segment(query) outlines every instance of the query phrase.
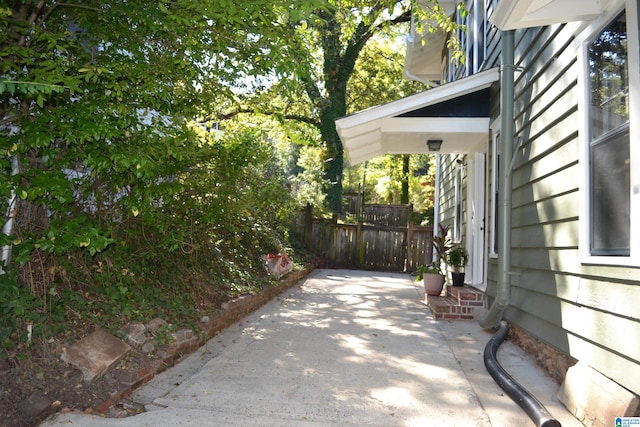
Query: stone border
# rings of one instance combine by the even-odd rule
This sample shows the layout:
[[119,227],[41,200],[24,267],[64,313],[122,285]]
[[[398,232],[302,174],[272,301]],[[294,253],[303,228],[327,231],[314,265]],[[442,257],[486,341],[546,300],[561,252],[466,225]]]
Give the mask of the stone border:
[[200,334],[196,334],[190,329],[179,329],[171,334],[174,339],[171,345],[160,348],[161,354],[160,358],[137,372],[136,378],[124,389],[113,394],[103,403],[92,408],[87,408],[84,412],[106,415],[111,409],[117,405],[119,400],[128,398],[133,391],[150,381],[157,375],[174,366],[186,356],[194,352],[220,332],[259,308],[277,296],[295,285],[314,270],[315,266],[306,266],[302,269],[292,271],[272,285],[267,286],[256,294],[243,295],[224,303],[212,316],[204,317],[208,321],[199,322]]
[[569,368],[576,364],[577,360],[559,351],[547,344],[510,322],[509,338],[528,354],[534,357],[538,365],[542,368],[560,385],[563,381]]

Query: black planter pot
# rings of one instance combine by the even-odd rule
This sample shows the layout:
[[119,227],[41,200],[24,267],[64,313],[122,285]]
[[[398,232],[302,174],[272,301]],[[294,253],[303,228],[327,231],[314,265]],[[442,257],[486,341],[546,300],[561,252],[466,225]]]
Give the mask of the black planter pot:
[[464,286],[464,282],[465,274],[464,272],[460,272],[456,273],[457,272],[451,272],[452,281],[452,285],[455,286]]

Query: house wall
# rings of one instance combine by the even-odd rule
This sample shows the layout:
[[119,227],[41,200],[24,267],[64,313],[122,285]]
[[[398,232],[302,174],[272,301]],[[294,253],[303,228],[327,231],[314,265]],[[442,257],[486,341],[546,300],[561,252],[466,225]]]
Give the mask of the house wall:
[[628,267],[586,265],[581,263],[578,250],[579,238],[579,191],[582,181],[578,160],[580,151],[578,106],[580,92],[576,81],[580,72],[574,40],[575,25],[557,25],[516,32],[516,64],[523,69],[516,77],[514,111],[516,148],[512,184],[512,269],[515,274],[512,280],[511,305],[504,316],[533,335],[577,359],[584,361],[597,370],[636,393],[640,393],[640,339],[640,325],[637,304],[640,299],[640,270]]
[[[598,371],[635,393],[640,394],[640,284],[640,268],[582,264],[579,257],[579,194],[582,178],[579,168],[580,135],[578,76],[580,72],[574,40],[577,26],[572,23],[515,31],[515,62],[519,69],[516,73],[514,109],[515,132],[514,164],[512,186],[512,281],[510,305],[505,314],[505,318],[530,334],[574,358],[585,362]],[[486,37],[488,54],[483,69],[499,65],[499,36],[495,31]],[[497,258],[487,257],[487,295],[495,298],[497,275]],[[452,219],[448,193],[447,176],[443,178],[442,222],[449,223]],[[487,151],[487,210],[491,205],[491,156]],[[493,219],[490,211],[486,213],[487,224]],[[487,232],[486,239],[489,254],[490,236]],[[451,164],[452,160],[443,159],[443,165]],[[495,106],[499,104],[499,97],[494,97]]]
[[[464,246],[465,238],[465,233],[464,220],[467,214],[466,191],[462,191],[462,209],[461,214],[463,227],[459,241],[453,241],[454,228],[456,204],[455,187],[455,182],[458,166],[456,160],[460,159],[462,161],[467,156],[457,155],[440,155],[442,181],[439,204],[441,211],[441,224],[449,227],[449,236],[454,243]],[[462,187],[464,190],[467,186],[467,171],[464,167],[462,170]],[[450,283],[451,279],[447,273],[447,281]]]

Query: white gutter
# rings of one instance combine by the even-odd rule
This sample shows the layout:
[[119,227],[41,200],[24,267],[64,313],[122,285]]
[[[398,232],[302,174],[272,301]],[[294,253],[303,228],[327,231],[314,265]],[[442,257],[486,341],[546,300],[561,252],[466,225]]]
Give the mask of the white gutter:
[[403,74],[404,74],[404,78],[408,80],[412,80],[427,84],[430,87],[436,87],[440,86],[440,83],[433,80],[430,80],[422,78],[409,72],[405,66],[405,68]]

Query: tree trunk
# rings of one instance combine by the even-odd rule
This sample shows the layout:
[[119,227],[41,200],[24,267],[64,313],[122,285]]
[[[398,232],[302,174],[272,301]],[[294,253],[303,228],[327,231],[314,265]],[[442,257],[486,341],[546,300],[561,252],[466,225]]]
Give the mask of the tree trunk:
[[323,169],[325,173],[325,177],[328,182],[325,193],[327,206],[331,212],[340,215],[344,214],[344,209],[342,199],[342,190],[344,161],[343,146],[335,127],[335,120],[340,117],[346,115],[346,103],[339,100],[345,96],[338,92],[330,92],[329,97],[329,107],[322,113],[321,128],[322,139],[326,144],[325,158],[323,159]]
[[[326,151],[323,166],[325,177],[328,183],[326,189],[326,203],[331,212],[339,215],[343,214],[342,189],[344,161],[343,146],[335,127],[335,120],[346,115],[347,109],[347,84],[353,72],[358,57],[368,40],[383,26],[375,23],[378,17],[383,14],[386,6],[381,3],[373,6],[367,11],[368,17],[368,22],[362,21],[356,25],[355,29],[345,45],[343,41],[344,29],[348,27],[346,22],[340,22],[338,18],[339,14],[322,10],[318,10],[318,16],[323,19],[317,22],[317,29],[321,36],[320,41],[323,57],[322,71],[324,79],[324,91],[310,79],[306,81],[306,90],[313,104],[320,107],[320,130],[322,139],[326,145]],[[386,25],[394,25],[403,22],[408,22],[411,16],[411,12],[409,8],[399,16],[386,22]]]

